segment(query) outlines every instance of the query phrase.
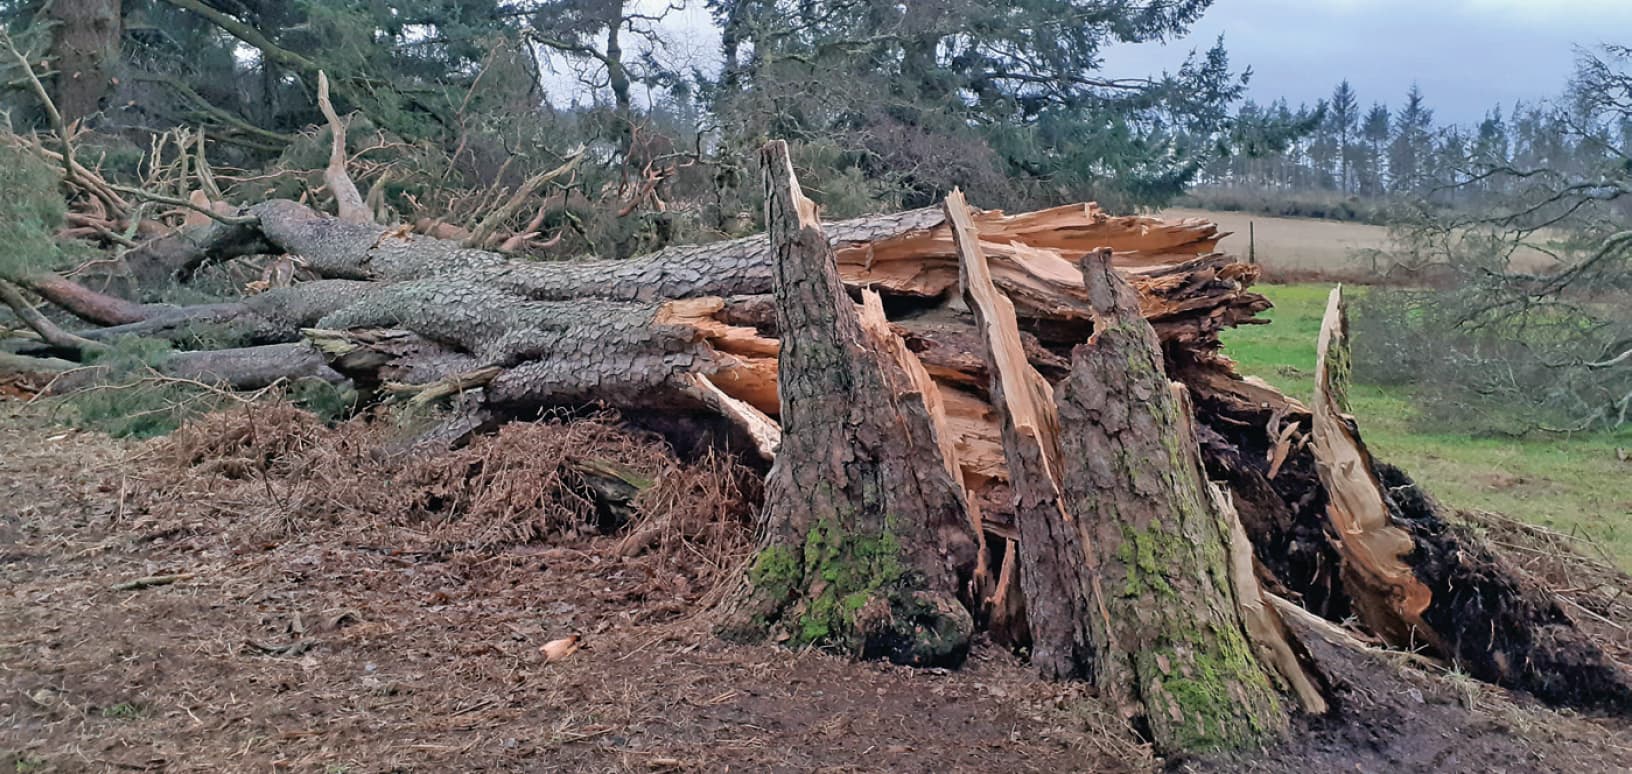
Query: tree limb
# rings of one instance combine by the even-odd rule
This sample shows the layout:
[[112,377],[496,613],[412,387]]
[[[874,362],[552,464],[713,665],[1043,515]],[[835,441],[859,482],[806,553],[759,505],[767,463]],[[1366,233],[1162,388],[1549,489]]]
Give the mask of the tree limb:
[[345,148],[347,125],[337,114],[329,97],[329,79],[324,71],[318,70],[317,104],[329,124],[331,132],[331,151],[328,165],[324,172],[324,179],[336,201],[337,215],[342,221],[368,225],[374,222],[366,202],[346,170],[347,156]]
[[27,301],[15,285],[7,281],[0,280],[0,300],[12,309],[13,313],[41,336],[46,343],[54,347],[73,350],[86,354],[100,353],[107,350],[107,345],[95,342],[62,329],[42,314]]
[[500,226],[511,218],[532,195],[545,185],[571,172],[577,165],[585,153],[585,148],[581,146],[569,154],[563,163],[552,169],[535,175],[527,179],[503,205],[482,219],[472,230],[471,234],[465,241],[466,247],[483,248]]

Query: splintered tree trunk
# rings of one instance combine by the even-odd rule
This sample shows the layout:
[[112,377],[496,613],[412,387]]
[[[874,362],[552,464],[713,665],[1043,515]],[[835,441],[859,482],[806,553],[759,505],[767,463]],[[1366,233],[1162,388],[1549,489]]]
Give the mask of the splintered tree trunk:
[[[1124,364],[1104,352],[1137,340],[1125,326],[1105,333],[1072,378],[1066,355],[1104,322],[1072,257],[1108,246],[1161,345],[1169,375],[1188,386],[1202,422],[1196,429],[1209,471],[1225,482],[1269,585],[1332,621],[1358,615],[1376,634],[1405,647],[1426,644],[1476,677],[1529,690],[1555,704],[1632,709],[1632,674],[1607,655],[1550,594],[1512,567],[1395,469],[1369,458],[1336,399],[1316,412],[1262,384],[1241,379],[1220,353],[1220,330],[1253,321],[1269,302],[1250,290],[1258,269],[1211,252],[1220,235],[1212,223],[1111,216],[1086,203],[1021,214],[975,211],[957,228],[936,208],[831,223],[818,231],[784,193],[774,242],[761,236],[673,248],[625,261],[527,262],[394,228],[341,221],[294,202],[270,200],[246,208],[254,223],[208,224],[153,242],[124,256],[138,277],[184,277],[211,261],[262,252],[302,256],[305,271],[321,277],[230,303],[180,307],[114,300],[53,274],[21,278],[20,284],[79,318],[110,327],[81,332],[80,357],[116,336],[137,335],[244,349],[176,354],[160,371],[247,387],[282,378],[349,378],[366,394],[460,397],[459,432],[560,407],[608,406],[686,449],[727,446],[770,460],[779,442],[778,415],[803,437],[786,441],[777,508],[757,570],[760,618],[748,629],[929,663],[959,651],[969,615],[949,600],[962,593],[996,640],[1033,650],[1045,674],[1066,677],[1121,669],[1145,682],[1121,680],[1123,695],[1179,702],[1158,713],[1170,739],[1218,694],[1172,690],[1158,698],[1125,653],[1175,648],[1208,659],[1238,643],[1213,633],[1223,606],[1196,606],[1188,618],[1169,617],[1175,606],[1134,607],[1117,641],[1085,627],[1133,591],[1158,601],[1217,592],[1212,540],[1200,532],[1188,440],[1150,422],[1184,423],[1143,349]],[[1259,713],[1249,669],[1227,674],[1199,672],[1249,698],[1194,739],[1222,744]],[[1243,616],[1267,662],[1288,673],[1288,649],[1258,639],[1281,628],[1242,585]],[[1128,475],[1132,494],[1100,500],[1088,472]],[[60,371],[53,360],[10,357],[5,369]],[[1191,651],[1190,640],[1139,641],[1194,624],[1187,634],[1214,650]],[[968,283],[969,244],[981,252],[988,283]],[[863,325],[845,294],[878,291]],[[942,640],[931,646],[912,631],[916,614]],[[1151,479],[1190,487],[1145,498]],[[45,343],[20,345],[27,355],[67,354]],[[1104,527],[1095,504],[1129,530]],[[962,278],[972,316],[954,301]],[[1081,386],[1092,381],[1115,386],[1101,395]]]
[[1340,286],[1331,291],[1317,346],[1316,391],[1311,415],[1313,463],[1327,495],[1328,534],[1342,559],[1341,579],[1357,613],[1370,629],[1398,648],[1417,648],[1425,644],[1480,679],[1526,688],[1547,700],[1625,711],[1632,709],[1632,671],[1610,659],[1574,625],[1554,596],[1512,568],[1464,529],[1446,529],[1436,506],[1404,473],[1375,461],[1346,413],[1349,354],[1346,308]]
[[986,346],[990,401],[1001,416],[1003,450],[1009,473],[1018,532],[1018,564],[1032,646],[1031,662],[1047,679],[1091,679],[1094,660],[1092,625],[1098,596],[1094,589],[1091,564],[1074,520],[1064,510],[1060,489],[1059,420],[1052,387],[1027,359],[1012,302],[996,288],[976,229],[961,192],[953,192],[944,204],[959,252],[964,295]]
[[1104,616],[1095,618],[1097,684],[1102,696],[1145,725],[1158,749],[1167,752],[1241,748],[1285,732],[1287,717],[1244,632],[1231,576],[1228,526],[1207,491],[1184,388],[1168,382],[1156,335],[1139,314],[1138,297],[1111,268],[1106,250],[1084,258],[1083,274],[1097,322],[1094,337],[1074,351],[1072,369],[1058,390],[1062,458],[1072,461],[1061,476],[1067,511],[1079,520],[1097,566]]
[[846,292],[812,204],[800,193],[784,143],[772,142],[764,151],[774,290],[781,341],[780,380],[782,443],[768,480],[760,527],[761,545],[725,633],[740,640],[768,636],[778,641],[831,647],[866,658],[886,658],[903,664],[956,665],[965,657],[974,622],[958,595],[974,566],[975,546],[960,488],[947,469],[923,390],[900,363],[868,340],[855,305]]
[[1342,415],[1347,411],[1346,386],[1349,364],[1346,324],[1341,287],[1332,289],[1317,343],[1316,388],[1312,411],[1312,445],[1317,472],[1329,498],[1327,509],[1333,543],[1342,557],[1343,582],[1363,622],[1390,643],[1406,648],[1425,641],[1443,652],[1445,644],[1421,618],[1433,598],[1432,592],[1418,579],[1406,558],[1417,548],[1411,535],[1393,523],[1371,456]]
[[[1577,626],[1554,594],[1498,555],[1488,542],[1461,524],[1454,512],[1436,502],[1403,472],[1368,455],[1352,419],[1340,414],[1341,399],[1330,394],[1337,369],[1321,365],[1317,390],[1326,391],[1321,443],[1315,441],[1312,410],[1262,383],[1240,379],[1226,363],[1179,360],[1173,373],[1191,389],[1208,421],[1201,434],[1209,471],[1229,485],[1260,564],[1304,607],[1331,621],[1357,617],[1385,641],[1442,657],[1475,678],[1525,690],[1552,704],[1632,713],[1632,670],[1616,662],[1587,631]],[[1329,336],[1322,360],[1342,363],[1341,336]],[[1343,315],[1335,313],[1328,328],[1341,327]]]

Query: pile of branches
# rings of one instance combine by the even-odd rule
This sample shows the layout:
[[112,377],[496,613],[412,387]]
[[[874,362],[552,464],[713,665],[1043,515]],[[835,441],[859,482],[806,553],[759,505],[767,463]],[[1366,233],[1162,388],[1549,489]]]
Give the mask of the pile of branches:
[[144,477],[155,499],[187,505],[167,508],[170,519],[221,519],[228,533],[255,544],[299,532],[339,531],[355,544],[391,546],[391,550],[418,555],[491,557],[531,544],[572,542],[592,536],[615,536],[621,557],[652,556],[665,571],[683,576],[698,593],[726,585],[726,573],[739,565],[749,546],[751,516],[760,499],[759,476],[725,454],[681,461],[659,437],[627,427],[612,413],[578,417],[556,416],[530,422],[510,423],[459,448],[435,454],[408,454],[402,442],[435,418],[435,412],[369,412],[345,422],[328,423],[286,401],[268,398],[201,415],[159,441]]

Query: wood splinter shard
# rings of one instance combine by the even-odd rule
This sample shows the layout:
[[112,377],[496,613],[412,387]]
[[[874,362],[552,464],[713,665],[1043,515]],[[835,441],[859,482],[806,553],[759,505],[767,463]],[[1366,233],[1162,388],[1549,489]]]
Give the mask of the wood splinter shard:
[[1347,323],[1341,286],[1332,289],[1317,343],[1316,390],[1312,407],[1312,449],[1318,475],[1330,498],[1327,508],[1334,544],[1343,559],[1342,578],[1357,610],[1368,627],[1396,647],[1410,648],[1425,641],[1444,653],[1445,643],[1421,618],[1432,600],[1432,592],[1418,578],[1406,558],[1416,549],[1416,541],[1393,521],[1382,485],[1375,475],[1370,453],[1344,417],[1347,407],[1344,387],[1348,368]]
[[1095,594],[1082,536],[1063,507],[1060,488],[1059,422],[1052,387],[1029,362],[1021,339],[1014,305],[994,284],[980,237],[962,193],[955,190],[943,203],[959,256],[960,281],[965,299],[985,344],[992,404],[1001,417],[1003,450],[1008,469],[1020,539],[1006,558],[1005,573],[1017,564],[1032,646],[1032,664],[1048,679],[1088,679],[1092,675],[1094,651],[1088,622],[1093,618]]

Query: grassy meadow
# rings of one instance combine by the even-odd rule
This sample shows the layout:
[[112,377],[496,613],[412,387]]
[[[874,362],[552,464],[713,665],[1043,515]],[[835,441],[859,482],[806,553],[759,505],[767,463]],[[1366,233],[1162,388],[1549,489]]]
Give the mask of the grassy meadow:
[[[1366,383],[1364,372],[1356,372],[1350,392],[1351,404],[1365,441],[1375,455],[1406,470],[1441,501],[1452,507],[1493,511],[1518,519],[1589,538],[1604,548],[1624,570],[1632,571],[1632,463],[1619,460],[1616,448],[1632,448],[1632,432],[1522,438],[1479,437],[1430,431],[1415,421],[1408,391]],[[1237,361],[1243,374],[1258,376],[1283,391],[1307,401],[1312,397],[1316,339],[1331,284],[1309,283],[1258,287],[1276,306],[1264,315],[1272,324],[1246,327],[1225,333],[1226,354]]]

